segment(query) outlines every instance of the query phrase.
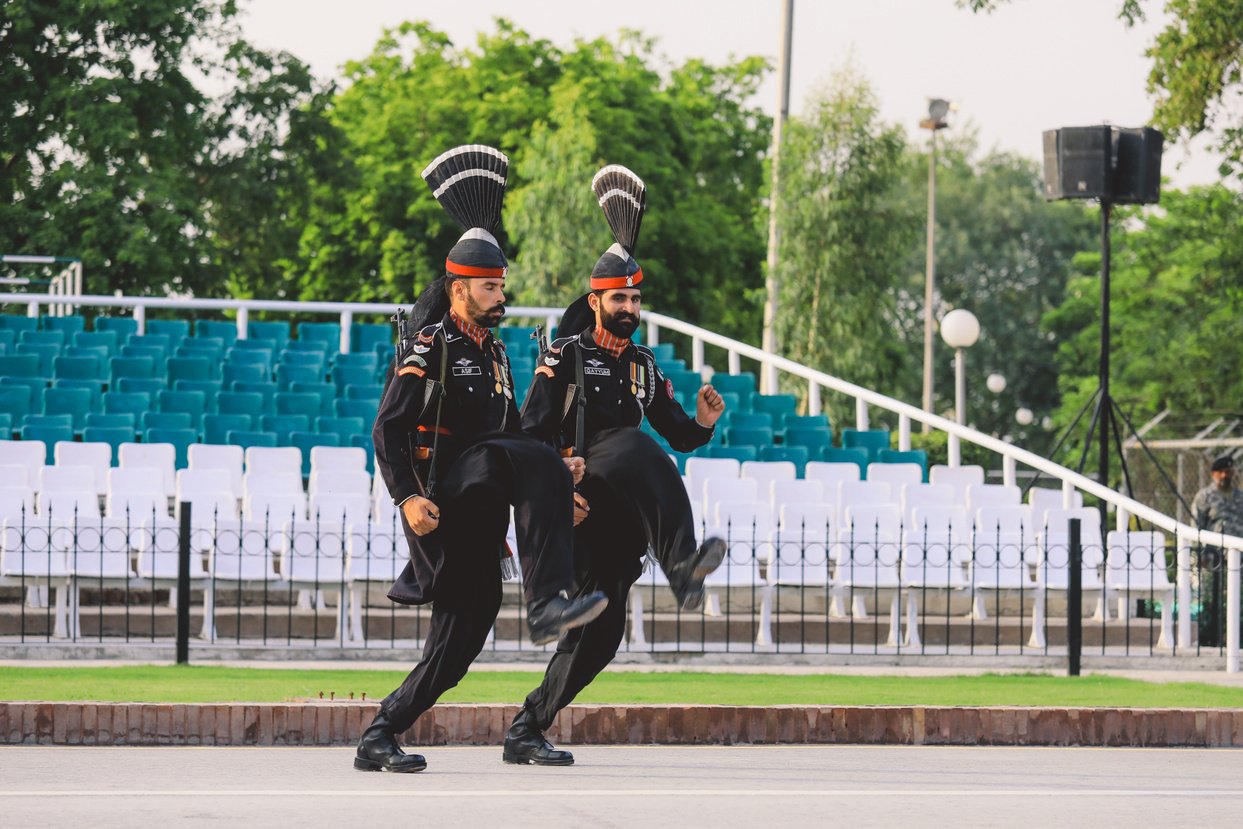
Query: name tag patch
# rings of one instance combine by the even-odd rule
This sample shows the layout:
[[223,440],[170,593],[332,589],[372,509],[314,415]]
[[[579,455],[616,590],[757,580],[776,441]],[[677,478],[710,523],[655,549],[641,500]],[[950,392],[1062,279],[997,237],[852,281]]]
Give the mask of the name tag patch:
[[481,375],[481,367],[476,365],[471,365],[467,366],[452,366],[452,374],[455,376],[462,376]]
[[611,376],[611,371],[607,368],[600,368],[588,366],[584,368],[584,372],[586,375],[607,376]]

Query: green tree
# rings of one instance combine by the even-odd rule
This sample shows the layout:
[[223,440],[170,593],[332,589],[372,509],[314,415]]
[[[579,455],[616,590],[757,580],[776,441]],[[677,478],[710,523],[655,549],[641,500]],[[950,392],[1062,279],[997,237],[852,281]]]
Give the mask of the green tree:
[[[1113,235],[1111,331],[1111,393],[1136,425],[1167,408],[1195,423],[1215,412],[1237,412],[1243,395],[1243,377],[1237,369],[1243,362],[1243,322],[1237,311],[1243,304],[1243,198],[1223,186],[1163,192],[1161,208],[1117,208]],[[1083,253],[1074,261],[1078,274],[1069,283],[1064,303],[1046,315],[1045,326],[1060,342],[1058,360],[1063,404],[1057,420],[1065,426],[1096,388],[1099,347],[1099,253]]]
[[[970,126],[941,134],[937,153],[936,302],[934,320],[956,307],[968,308],[981,321],[981,339],[968,352],[967,410],[970,422],[987,433],[1021,435],[1013,415],[1020,406],[1034,410],[1037,421],[1056,410],[1060,402],[1055,359],[1057,344],[1051,332],[1039,329],[1042,316],[1061,304],[1073,255],[1093,244],[1096,231],[1092,215],[1076,202],[1048,203],[1043,199],[1039,163],[1010,153],[980,154],[975,131]],[[900,323],[909,354],[922,354],[925,269],[925,242],[922,236],[909,249],[903,272],[908,275],[899,291]],[[911,151],[905,160],[911,209],[926,222],[928,153]],[[937,412],[951,412],[954,405],[952,352],[937,336],[934,382]],[[920,399],[922,384],[921,360],[906,376],[904,399]],[[1000,396],[988,391],[983,380],[992,371],[1006,376],[1007,388]],[[1045,432],[1035,427],[1026,430],[1024,443],[1039,447]]]
[[[1206,132],[1215,134],[1223,157],[1222,174],[1243,175],[1243,113],[1235,105],[1243,89],[1243,2],[1239,0],[1166,0],[1164,8],[1170,20],[1145,52],[1152,60],[1147,89],[1156,97],[1153,121],[1171,140],[1182,141]],[[1144,18],[1145,0],[1121,0],[1119,16],[1129,26]],[[993,11],[1007,0],[959,0],[960,4],[977,11]]]
[[[907,356],[894,330],[898,327],[895,294],[905,256],[919,228],[903,187],[905,140],[899,127],[881,122],[875,96],[868,82],[852,69],[841,71],[808,97],[803,115],[788,121],[780,155],[781,171],[779,278],[780,292],[776,336],[781,352],[789,358],[866,387],[896,393]],[[831,394],[823,403],[835,424],[853,419],[852,404]]]
[[[222,293],[227,265],[213,237],[212,217],[233,210],[211,201],[225,193],[220,174],[251,153],[244,166],[256,167],[255,153],[272,147],[261,140],[257,151],[247,140],[271,130],[309,91],[310,77],[301,63],[287,55],[269,55],[250,48],[239,36],[232,0],[137,0],[123,4],[107,2],[50,3],[10,0],[0,20],[0,168],[0,248],[10,251],[81,255],[85,263],[88,291]],[[210,84],[227,90],[217,98],[202,91]]]
[[348,163],[328,164],[333,180],[311,175],[309,213],[300,223],[299,255],[285,266],[289,274],[303,273],[299,296],[305,299],[374,299],[404,301],[443,270],[443,257],[460,232],[437,206],[418,176],[423,166],[443,150],[460,143],[489,143],[511,156],[510,187],[500,238],[515,265],[513,290],[525,302],[554,305],[585,290],[588,271],[608,243],[607,226],[590,196],[590,176],[605,163],[623,163],[641,176],[650,189],[638,259],[650,277],[651,307],[741,336],[758,331],[758,309],[737,299],[759,284],[764,242],[752,219],[760,206],[769,120],[748,104],[766,65],[754,57],[716,68],[695,60],[662,74],[653,42],[625,32],[616,40],[581,41],[563,50],[500,21],[470,49],[460,49],[425,23],[408,23],[386,33],[366,59],[347,66],[347,84],[329,106],[331,124],[343,137]]

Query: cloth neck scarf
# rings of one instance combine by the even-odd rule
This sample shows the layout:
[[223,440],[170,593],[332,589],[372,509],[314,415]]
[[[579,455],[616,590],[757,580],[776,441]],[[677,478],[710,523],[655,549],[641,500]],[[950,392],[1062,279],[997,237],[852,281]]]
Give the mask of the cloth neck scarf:
[[491,332],[488,328],[466,321],[451,310],[450,317],[455,326],[466,336],[477,344],[480,350],[484,350],[484,342]]
[[624,339],[616,336],[610,333],[601,326],[597,325],[593,332],[593,338],[598,346],[603,350],[612,355],[615,359],[620,357],[622,353],[632,342],[628,339]]

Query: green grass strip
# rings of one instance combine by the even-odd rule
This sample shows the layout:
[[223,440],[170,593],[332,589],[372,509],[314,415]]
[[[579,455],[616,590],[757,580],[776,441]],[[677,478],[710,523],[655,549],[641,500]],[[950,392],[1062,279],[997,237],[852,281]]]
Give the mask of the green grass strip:
[[[1033,674],[936,677],[605,672],[579,696],[578,702],[749,705],[801,704],[816,705],[1041,706],[1128,707],[1243,707],[1243,688],[1196,683],[1154,683],[1103,676],[1075,678]],[[68,668],[0,667],[0,700],[151,702],[276,702],[331,694],[381,699],[402,681],[405,671],[258,669],[205,666],[129,666]],[[447,702],[519,703],[538,682],[542,674],[526,671],[473,673],[442,699]]]

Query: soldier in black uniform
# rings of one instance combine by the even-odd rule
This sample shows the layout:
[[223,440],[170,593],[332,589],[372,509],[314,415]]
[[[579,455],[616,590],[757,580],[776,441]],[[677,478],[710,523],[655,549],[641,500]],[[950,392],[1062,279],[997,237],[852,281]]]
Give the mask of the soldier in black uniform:
[[467,230],[446,259],[446,274],[422,293],[411,316],[418,333],[399,332],[397,351],[373,430],[378,468],[403,517],[411,558],[388,594],[395,601],[408,604],[434,603],[423,659],[398,688],[382,701],[379,714],[362,735],[354,763],[359,770],[413,772],[426,768],[424,757],[402,752],[396,739],[447,690],[459,682],[484,645],[502,602],[502,565],[512,562],[504,541],[513,505],[531,637],[538,644],[554,641],[567,630],[595,619],[608,601],[599,591],[567,595],[573,589],[571,472],[551,448],[521,433],[508,359],[501,343],[490,333],[504,315],[506,259],[489,230],[499,222],[508,158],[493,148],[471,145],[446,152],[422,172],[440,203]]
[[645,418],[678,451],[688,452],[707,443],[725,406],[721,397],[709,384],[699,388],[695,417],[689,417],[675,398],[672,383],[663,376],[651,351],[630,341],[638,325],[643,273],[632,256],[645,204],[645,185],[628,169],[611,164],[596,175],[592,185],[617,241],[599,260],[591,273],[591,292],[568,308],[557,331],[560,336],[542,355],[523,408],[523,428],[533,436],[586,459],[586,475],[576,496],[575,565],[579,595],[603,590],[610,603],[598,620],[563,635],[541,685],[529,695],[507,735],[502,758],[507,762],[567,766],[574,761],[571,752],[555,749],[543,735],[557,714],[611,662],[624,635],[627,594],[642,571],[642,559],[649,546],[685,610],[703,606],[704,578],[721,564],[727,547],[720,538],[712,538],[696,549],[691,504],[676,467],[661,446],[637,428]]

